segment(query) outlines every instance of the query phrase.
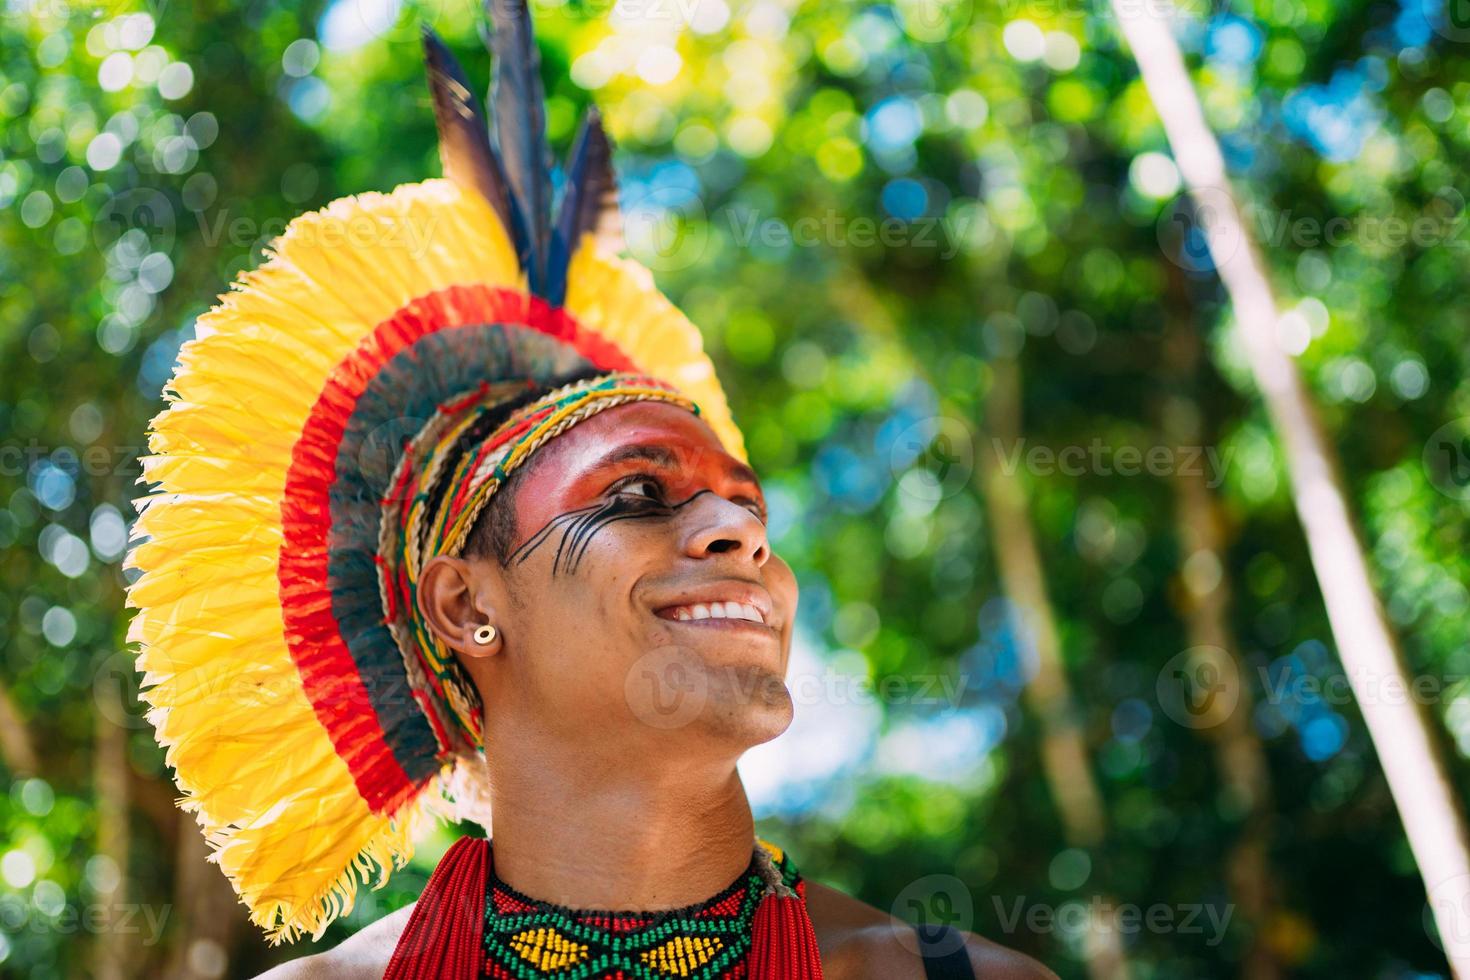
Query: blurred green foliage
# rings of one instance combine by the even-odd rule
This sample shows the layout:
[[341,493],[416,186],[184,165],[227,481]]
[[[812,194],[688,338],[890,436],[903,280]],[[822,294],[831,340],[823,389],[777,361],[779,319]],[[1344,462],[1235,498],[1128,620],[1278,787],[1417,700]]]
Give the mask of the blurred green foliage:
[[[897,913],[930,874],[963,881],[975,931],[1038,956],[1066,977],[1084,975],[1080,935],[1014,921],[1010,910],[1113,898],[1140,906],[1232,908],[1231,850],[1245,829],[1207,740],[1160,707],[1160,671],[1189,644],[1182,611],[1193,574],[1230,584],[1229,622],[1256,706],[1250,726],[1265,748],[1274,803],[1264,835],[1273,901],[1268,920],[1137,930],[1124,943],[1138,977],[1235,976],[1254,944],[1295,976],[1442,976],[1415,864],[1355,704],[1309,691],[1342,677],[1274,439],[1157,120],[1108,11],[1077,0],[840,2],[534,3],[555,144],[564,150],[580,107],[596,97],[618,144],[630,247],[703,330],[772,498],[774,543],[802,577],[803,642],[813,662],[860,676],[964,680],[945,705],[891,697],[870,712],[829,697],[821,719],[858,718],[839,748],[807,731],[787,753],[801,758],[758,799],[766,835],[791,847],[806,871]],[[7,795],[0,796],[0,973],[38,977],[85,975],[97,934],[64,923],[103,894],[162,908],[177,899],[180,837],[194,831],[167,806],[174,789],[135,698],[120,569],[146,422],[192,322],[295,214],[333,199],[439,173],[415,24],[428,21],[460,51],[473,78],[488,77],[473,4],[459,0],[156,4],[11,0],[0,5],[0,548]],[[1470,736],[1465,454],[1453,456],[1470,404],[1463,288],[1470,75],[1463,34],[1434,3],[1184,3],[1180,38],[1288,313],[1278,329],[1325,411],[1387,606],[1463,789]],[[1037,726],[1018,699],[1029,671],[1027,630],[1001,593],[975,459],[989,450],[984,407],[998,357],[1022,369],[1025,449],[1080,447],[1107,464],[1021,466],[1066,662],[1111,830],[1099,848],[1069,848],[1042,770]],[[1203,573],[1180,546],[1175,483],[1165,474],[1125,471],[1119,448],[1170,447],[1168,421],[1187,410],[1214,454],[1227,548]],[[128,939],[129,971],[158,976],[177,957],[242,976],[281,957],[243,929],[228,948],[181,951],[178,927]],[[108,725],[126,731],[126,867],[99,850]],[[385,891],[366,895],[326,942],[413,898],[450,834],[443,830]],[[1170,355],[1180,338],[1200,338],[1199,364]]]

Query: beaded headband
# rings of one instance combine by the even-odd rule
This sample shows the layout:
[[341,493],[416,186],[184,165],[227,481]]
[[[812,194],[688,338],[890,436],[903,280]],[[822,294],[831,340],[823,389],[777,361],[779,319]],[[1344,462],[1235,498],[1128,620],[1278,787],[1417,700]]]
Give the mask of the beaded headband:
[[496,492],[541,448],[577,425],[609,409],[633,402],[654,401],[677,405],[699,416],[698,406],[672,386],[651,377],[621,371],[559,387],[513,412],[486,439],[465,449],[464,442],[503,400],[485,388],[445,404],[404,450],[383,508],[379,545],[379,577],[388,624],[401,651],[415,697],[433,725],[442,758],[448,759],[482,747],[480,700],[450,650],[417,612],[418,581],[424,566],[436,555],[459,556],[474,526]]

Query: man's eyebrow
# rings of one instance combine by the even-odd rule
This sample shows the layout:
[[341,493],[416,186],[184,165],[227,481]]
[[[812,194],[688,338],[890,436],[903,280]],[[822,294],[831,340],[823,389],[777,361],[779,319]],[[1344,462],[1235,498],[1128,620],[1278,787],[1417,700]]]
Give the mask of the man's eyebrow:
[[[589,471],[633,460],[640,460],[649,462],[666,469],[675,469],[678,464],[678,456],[674,451],[665,446],[653,444],[639,444],[619,447],[608,452],[589,466]],[[732,459],[725,468],[734,479],[750,483],[757,487],[761,485],[758,477],[752,468]]]
[[612,450],[591,464],[590,469],[594,470],[632,460],[641,460],[653,463],[665,468],[674,468],[677,464],[677,456],[670,448],[657,445],[629,445]]
[[761,486],[759,478],[753,469],[747,465],[737,462],[732,462],[727,468],[731,475],[735,478],[752,484],[757,487]]

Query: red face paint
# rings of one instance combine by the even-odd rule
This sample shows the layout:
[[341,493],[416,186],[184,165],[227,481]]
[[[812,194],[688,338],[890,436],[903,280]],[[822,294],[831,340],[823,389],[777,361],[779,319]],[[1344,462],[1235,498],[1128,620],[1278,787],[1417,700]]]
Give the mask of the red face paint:
[[542,448],[521,477],[515,493],[516,525],[520,532],[516,547],[520,549],[552,521],[605,500],[610,490],[638,475],[652,476],[663,489],[665,504],[678,505],[705,491],[746,509],[764,524],[765,501],[755,472],[723,449],[713,431],[694,415],[676,407],[654,403],[637,403],[607,411],[582,423]]

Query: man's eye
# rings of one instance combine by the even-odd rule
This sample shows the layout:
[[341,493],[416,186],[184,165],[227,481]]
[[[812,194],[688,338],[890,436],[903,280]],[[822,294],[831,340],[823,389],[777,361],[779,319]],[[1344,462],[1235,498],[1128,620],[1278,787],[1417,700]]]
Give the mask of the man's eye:
[[618,485],[615,489],[614,493],[659,500],[663,499],[663,489],[659,481],[651,477],[639,476],[630,479]]

